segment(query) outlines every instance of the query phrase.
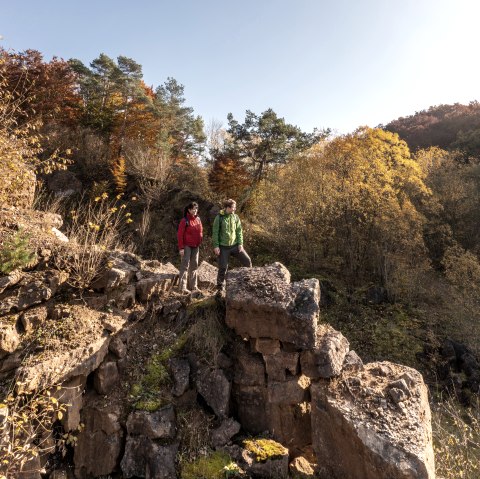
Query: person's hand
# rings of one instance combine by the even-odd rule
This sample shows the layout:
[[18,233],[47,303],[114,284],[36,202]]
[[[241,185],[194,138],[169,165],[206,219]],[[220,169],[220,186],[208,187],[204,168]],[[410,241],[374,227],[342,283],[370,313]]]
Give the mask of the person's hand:
[[180,256],[182,256],[183,258],[184,254],[184,249],[180,249],[182,250],[179,250]]
[[239,245],[238,248],[238,250],[240,253],[244,251],[243,245]]
[[215,255],[219,256],[220,254],[220,249],[221,248],[218,247],[214,248],[214,251]]

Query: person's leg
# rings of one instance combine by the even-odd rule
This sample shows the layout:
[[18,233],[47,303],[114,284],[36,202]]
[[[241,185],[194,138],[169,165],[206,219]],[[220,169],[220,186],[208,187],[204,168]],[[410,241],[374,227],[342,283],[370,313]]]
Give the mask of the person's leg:
[[217,285],[217,289],[224,289],[225,278],[228,267],[228,260],[230,253],[230,248],[228,247],[220,246],[220,254],[218,257],[218,266]]
[[192,291],[197,289],[198,278],[197,273],[199,257],[199,247],[191,248],[190,260],[188,276],[188,288]]
[[243,249],[242,253],[239,250],[237,245],[232,253],[235,257],[237,257],[242,265],[242,266],[247,267],[252,267],[252,263],[250,258],[246,251]]
[[190,258],[191,252],[191,248],[185,245],[184,250],[184,254],[182,258],[179,274],[179,287],[180,291],[187,291],[187,271],[189,267]]

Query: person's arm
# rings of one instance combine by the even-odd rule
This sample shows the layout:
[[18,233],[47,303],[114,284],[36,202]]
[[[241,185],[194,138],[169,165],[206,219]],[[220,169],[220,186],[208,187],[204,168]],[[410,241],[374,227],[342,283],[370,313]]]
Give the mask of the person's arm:
[[240,219],[238,215],[236,215],[236,222],[237,220],[236,229],[236,235],[237,243],[240,247],[243,246],[243,232],[241,223]]
[[200,240],[201,242],[203,239],[203,225],[200,218],[198,218],[199,220],[199,224],[200,222],[199,226]]
[[220,226],[220,215],[216,215],[213,225],[212,238],[213,245],[214,247],[214,251],[215,255],[219,256],[220,254],[219,240]]
[[180,221],[177,234],[178,246],[179,251],[182,252],[184,249],[184,236],[186,225],[185,217],[184,219],[183,217],[181,221]]

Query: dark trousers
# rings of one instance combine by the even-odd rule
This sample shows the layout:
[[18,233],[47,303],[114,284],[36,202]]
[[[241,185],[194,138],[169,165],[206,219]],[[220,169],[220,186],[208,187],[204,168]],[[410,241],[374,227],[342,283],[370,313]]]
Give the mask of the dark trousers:
[[252,263],[250,258],[244,249],[241,253],[237,244],[232,246],[220,246],[220,254],[218,257],[218,263],[217,288],[223,288],[226,274],[228,269],[228,263],[230,255],[238,258],[243,267],[252,267]]

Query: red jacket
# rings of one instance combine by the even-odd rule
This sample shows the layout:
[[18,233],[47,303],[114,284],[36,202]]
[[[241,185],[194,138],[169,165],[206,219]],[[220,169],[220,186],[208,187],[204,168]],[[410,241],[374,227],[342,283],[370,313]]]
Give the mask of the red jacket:
[[184,246],[188,246],[193,248],[197,247],[201,244],[203,237],[203,229],[201,221],[199,216],[193,216],[187,212],[188,226],[186,225],[186,221],[185,217],[181,219],[178,229],[177,237],[178,241],[178,246],[179,250],[184,249]]

